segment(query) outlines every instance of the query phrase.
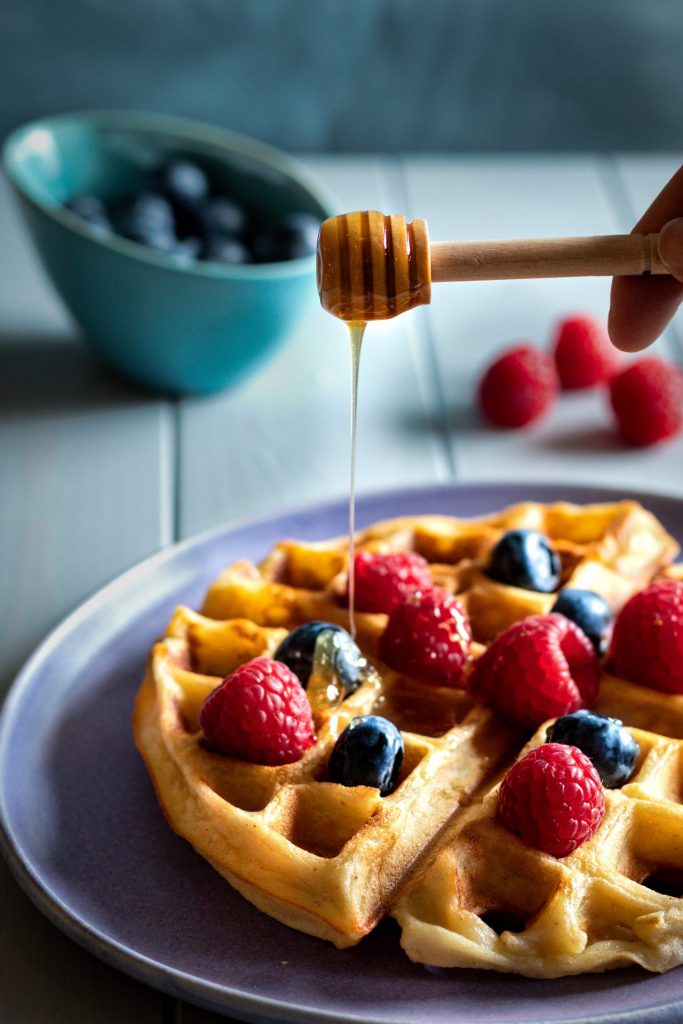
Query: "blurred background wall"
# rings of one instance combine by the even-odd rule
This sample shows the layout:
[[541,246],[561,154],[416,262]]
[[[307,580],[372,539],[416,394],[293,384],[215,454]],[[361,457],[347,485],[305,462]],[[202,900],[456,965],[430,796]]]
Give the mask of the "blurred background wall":
[[679,149],[683,141],[683,0],[2,0],[0,7],[0,132],[39,114],[89,107],[136,107],[194,116],[251,134],[293,151],[582,151]]

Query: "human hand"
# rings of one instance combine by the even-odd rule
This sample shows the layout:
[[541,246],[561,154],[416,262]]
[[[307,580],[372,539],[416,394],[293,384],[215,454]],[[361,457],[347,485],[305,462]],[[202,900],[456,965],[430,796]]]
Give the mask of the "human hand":
[[640,233],[660,232],[659,255],[672,276],[617,277],[613,279],[608,324],[609,335],[614,345],[622,351],[637,352],[649,346],[662,333],[683,300],[683,167],[681,167],[653,202],[633,230]]

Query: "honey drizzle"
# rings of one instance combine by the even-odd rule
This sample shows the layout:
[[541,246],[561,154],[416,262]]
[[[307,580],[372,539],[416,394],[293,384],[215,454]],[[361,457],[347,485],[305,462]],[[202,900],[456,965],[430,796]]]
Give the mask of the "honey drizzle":
[[358,383],[361,349],[366,323],[361,321],[356,321],[347,323],[349,334],[351,357],[351,442],[350,465],[349,518],[349,553],[348,576],[349,621],[351,635],[355,639],[356,635],[355,616],[355,482],[356,456],[357,418]]

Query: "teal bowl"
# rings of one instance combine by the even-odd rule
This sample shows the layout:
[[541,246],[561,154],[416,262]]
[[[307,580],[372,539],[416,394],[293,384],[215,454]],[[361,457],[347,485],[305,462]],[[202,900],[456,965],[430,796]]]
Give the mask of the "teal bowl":
[[47,273],[96,353],[109,367],[147,388],[173,395],[214,392],[236,382],[258,366],[283,341],[317,300],[314,255],[283,262],[233,266],[206,262],[178,265],[172,258],[115,235],[96,236],[84,221],[64,208],[63,201],[77,193],[91,193],[108,200],[143,188],[148,175],[167,155],[180,153],[198,160],[209,173],[217,189],[243,203],[266,224],[287,212],[309,212],[323,219],[333,214],[332,200],[303,167],[282,152],[251,139],[196,122],[161,115],[121,111],[63,115],[35,121],[15,130],[4,145],[4,165]]

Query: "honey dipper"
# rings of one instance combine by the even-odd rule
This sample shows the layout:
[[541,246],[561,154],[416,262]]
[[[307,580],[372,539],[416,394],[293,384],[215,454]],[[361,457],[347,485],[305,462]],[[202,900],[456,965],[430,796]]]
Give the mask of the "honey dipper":
[[391,318],[413,307],[431,302],[431,282],[517,279],[586,276],[618,276],[668,273],[658,256],[658,234],[637,234],[579,237],[430,243],[425,220],[406,221],[402,215],[384,215],[377,211],[358,211],[330,218],[322,224],[318,243],[317,266],[318,288],[323,308],[344,321],[365,321]]

